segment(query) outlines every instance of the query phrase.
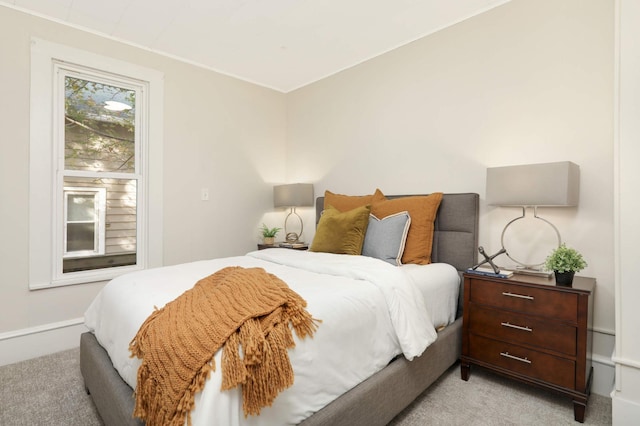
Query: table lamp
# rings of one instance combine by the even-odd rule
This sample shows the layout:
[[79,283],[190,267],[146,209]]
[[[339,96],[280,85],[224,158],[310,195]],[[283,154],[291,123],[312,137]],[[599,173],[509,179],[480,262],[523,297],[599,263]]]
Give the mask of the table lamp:
[[538,216],[538,207],[564,207],[577,206],[579,199],[579,166],[569,161],[560,162],[522,165],[488,168],[486,178],[486,200],[488,205],[507,207],[521,207],[522,215],[513,219],[505,225],[501,237],[501,245],[507,256],[519,266],[515,272],[545,275],[540,268],[544,261],[537,264],[532,264],[519,261],[510,256],[509,252],[504,243],[504,238],[507,228],[515,222],[525,217],[527,207],[533,208],[534,218],[543,221],[552,227],[557,237],[559,247],[562,242],[558,229],[548,220]]
[[[297,243],[303,231],[303,223],[302,218],[296,213],[296,207],[314,206],[314,195],[313,184],[296,183],[294,184],[287,184],[274,186],[273,199],[274,197],[274,207],[282,207],[291,208],[285,219],[284,228],[286,237],[285,238],[288,243]],[[287,225],[291,216],[297,217],[300,224],[300,230],[298,233],[289,231]]]

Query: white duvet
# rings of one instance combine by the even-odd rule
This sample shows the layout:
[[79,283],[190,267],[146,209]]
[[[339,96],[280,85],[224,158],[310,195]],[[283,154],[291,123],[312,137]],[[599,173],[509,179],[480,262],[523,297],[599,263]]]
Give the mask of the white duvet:
[[[391,359],[402,352],[409,360],[420,355],[436,338],[436,332],[425,302],[425,297],[415,282],[415,274],[373,258],[278,249],[250,252],[245,256],[216,259],[147,270],[124,275],[113,280],[104,287],[85,313],[85,323],[108,353],[117,371],[133,389],[136,385],[136,374],[141,360],[129,357],[128,346],[142,323],[156,307],[160,308],[193,286],[198,280],[227,266],[260,267],[282,279],[308,302],[307,309],[313,317],[323,320],[313,338],[296,339],[296,346],[289,353],[295,376],[294,384],[278,396],[272,406],[264,408],[259,416],[244,417],[239,389],[220,392],[221,376],[218,369],[210,378],[204,390],[196,396],[192,419],[195,425],[277,425],[297,424],[373,374],[385,367]],[[430,265],[439,279],[457,283],[458,277],[454,267]],[[221,365],[220,351],[215,355],[217,367]]]

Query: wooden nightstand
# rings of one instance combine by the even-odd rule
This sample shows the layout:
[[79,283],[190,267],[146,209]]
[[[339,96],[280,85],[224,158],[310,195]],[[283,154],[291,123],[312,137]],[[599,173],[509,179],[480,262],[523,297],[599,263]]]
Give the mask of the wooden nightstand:
[[583,423],[586,406],[591,385],[592,367],[591,362],[593,293],[595,288],[595,278],[575,277],[572,287],[556,286],[554,279],[517,275],[507,279],[502,279],[471,274],[464,274],[463,336],[462,344],[461,375],[463,380],[469,380],[471,364],[477,365],[529,384],[555,391],[572,399],[574,406],[574,419]]
[[258,246],[258,250],[261,250],[269,248],[286,248],[294,250],[306,250],[309,248],[309,244],[305,243],[301,245],[296,245],[292,247],[291,246],[281,245],[280,243],[270,244],[260,244],[260,243],[256,246]]

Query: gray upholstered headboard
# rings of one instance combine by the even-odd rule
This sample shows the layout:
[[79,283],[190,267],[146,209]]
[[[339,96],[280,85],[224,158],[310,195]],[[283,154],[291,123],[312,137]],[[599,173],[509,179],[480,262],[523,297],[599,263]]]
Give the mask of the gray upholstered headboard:
[[[456,193],[452,194],[444,194],[434,223],[435,229],[432,253],[432,262],[441,262],[450,264],[460,271],[464,271],[477,263],[479,208],[479,195],[475,193]],[[318,222],[324,206],[324,197],[317,197],[316,202],[316,223]],[[401,194],[396,196],[387,196],[388,199],[402,197]]]

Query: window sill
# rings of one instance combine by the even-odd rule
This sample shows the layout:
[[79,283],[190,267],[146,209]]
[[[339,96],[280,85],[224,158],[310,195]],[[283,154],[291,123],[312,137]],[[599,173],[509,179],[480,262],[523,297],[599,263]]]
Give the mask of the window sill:
[[65,274],[65,278],[55,279],[50,282],[40,283],[29,283],[29,290],[38,290],[72,285],[93,283],[96,282],[108,281],[126,273],[142,270],[143,268],[138,265],[134,265],[130,266],[126,266],[116,267],[94,271],[73,272]]

